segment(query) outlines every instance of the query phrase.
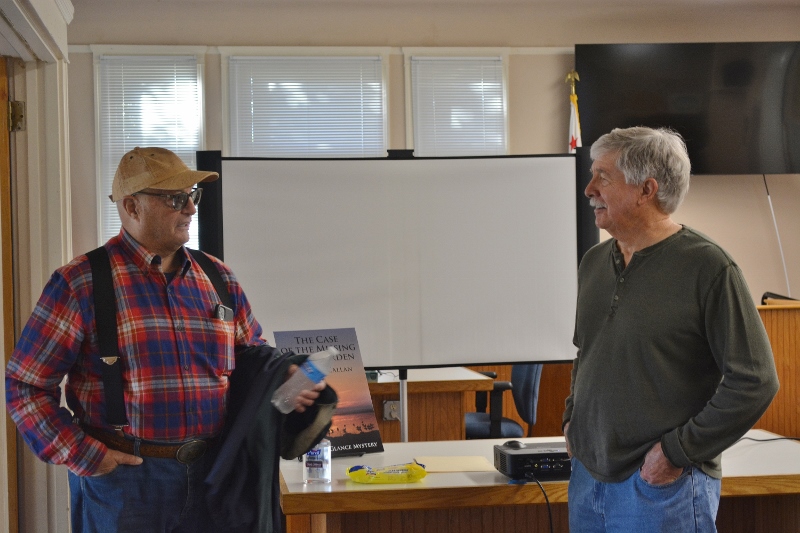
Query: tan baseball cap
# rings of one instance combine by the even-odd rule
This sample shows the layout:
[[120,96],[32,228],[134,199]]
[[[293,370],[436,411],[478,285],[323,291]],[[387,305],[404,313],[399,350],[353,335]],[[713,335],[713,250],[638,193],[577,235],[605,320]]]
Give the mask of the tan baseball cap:
[[176,154],[167,149],[155,147],[141,148],[137,147],[124,155],[119,164],[113,180],[110,198],[115,203],[124,197],[149,188],[153,188],[165,190],[181,190],[200,182],[213,181],[219,178],[219,173],[208,171],[191,171]]

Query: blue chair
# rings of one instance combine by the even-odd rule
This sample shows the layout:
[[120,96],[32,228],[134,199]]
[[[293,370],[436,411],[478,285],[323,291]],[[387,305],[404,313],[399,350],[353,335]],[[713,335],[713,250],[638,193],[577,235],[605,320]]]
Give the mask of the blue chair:
[[[512,365],[511,381],[495,381],[493,389],[488,395],[488,413],[487,409],[487,391],[479,391],[476,395],[476,412],[466,413],[466,439],[501,438],[519,438],[526,435],[521,425],[513,420],[502,416],[504,391],[511,390],[517,411],[520,416],[528,425],[527,436],[532,436],[532,429],[536,422],[539,387],[541,376],[542,364],[525,363]],[[492,372],[482,372],[487,375],[496,379],[496,374]]]

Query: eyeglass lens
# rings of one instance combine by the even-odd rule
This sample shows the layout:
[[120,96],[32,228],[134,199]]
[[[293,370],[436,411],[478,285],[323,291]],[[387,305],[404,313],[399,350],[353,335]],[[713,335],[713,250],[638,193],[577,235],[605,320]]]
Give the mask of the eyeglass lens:
[[202,194],[203,189],[197,188],[188,193],[179,193],[172,196],[172,207],[176,210],[180,210],[184,208],[188,202],[188,199],[191,198],[194,205],[196,208],[199,205]]

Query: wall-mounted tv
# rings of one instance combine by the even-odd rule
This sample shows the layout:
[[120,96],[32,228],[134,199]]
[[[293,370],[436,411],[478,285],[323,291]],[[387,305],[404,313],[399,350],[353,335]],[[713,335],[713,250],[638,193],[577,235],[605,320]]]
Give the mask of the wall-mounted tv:
[[575,46],[575,67],[580,77],[576,90],[578,94],[583,144],[587,147],[600,136],[614,128],[640,125],[672,128],[684,136],[692,162],[694,174],[771,174],[800,173],[800,42],[746,42],[738,43],[600,44],[584,44]]

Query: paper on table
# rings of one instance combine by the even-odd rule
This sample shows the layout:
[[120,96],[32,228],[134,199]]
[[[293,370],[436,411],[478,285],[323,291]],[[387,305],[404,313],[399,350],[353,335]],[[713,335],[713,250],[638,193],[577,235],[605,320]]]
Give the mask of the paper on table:
[[484,456],[420,456],[415,458],[416,462],[424,466],[427,473],[444,472],[465,472],[488,471],[496,471],[495,467]]

